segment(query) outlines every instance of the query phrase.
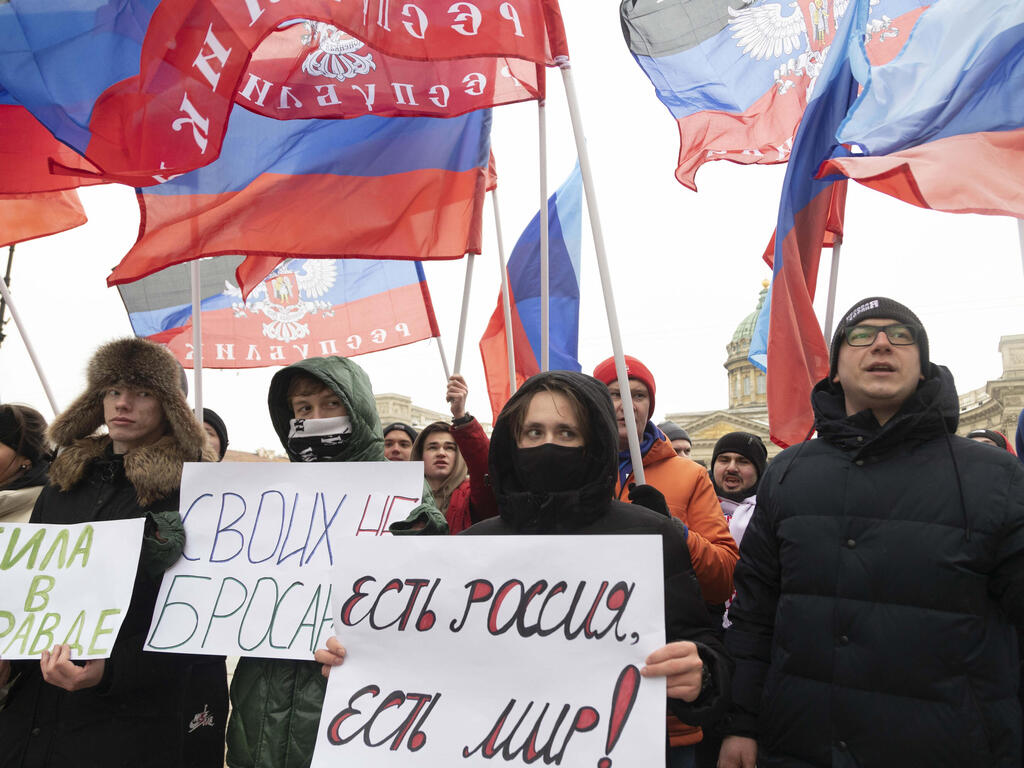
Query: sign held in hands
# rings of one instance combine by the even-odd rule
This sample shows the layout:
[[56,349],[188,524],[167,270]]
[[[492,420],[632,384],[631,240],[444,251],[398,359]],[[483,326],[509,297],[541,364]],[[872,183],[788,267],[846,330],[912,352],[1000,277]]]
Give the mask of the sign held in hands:
[[329,570],[338,562],[340,542],[354,536],[371,537],[386,535],[389,523],[405,518],[419,502],[423,486],[422,462],[323,463],[189,463],[184,466],[180,498],[187,543],[181,559],[164,576],[145,648],[154,651],[309,660],[331,631]]
[[390,766],[475,766],[547,764],[601,768],[655,764],[664,760],[665,680],[641,678],[640,671],[647,655],[664,644],[662,549],[658,536],[462,536],[361,540],[342,543],[333,579],[334,626],[347,652],[344,664],[331,670],[312,768],[358,763],[363,768]]
[[69,644],[73,659],[108,658],[131,600],[142,539],[144,518],[67,525],[37,524],[0,524],[0,660],[38,659],[42,651],[59,644]]

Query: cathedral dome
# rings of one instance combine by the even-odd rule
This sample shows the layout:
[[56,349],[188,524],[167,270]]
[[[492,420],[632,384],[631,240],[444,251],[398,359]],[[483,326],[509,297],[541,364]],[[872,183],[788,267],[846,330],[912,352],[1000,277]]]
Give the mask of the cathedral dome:
[[741,321],[737,327],[727,348],[731,358],[741,352],[746,357],[757,319],[766,299],[769,282],[764,280],[760,291],[756,308]]

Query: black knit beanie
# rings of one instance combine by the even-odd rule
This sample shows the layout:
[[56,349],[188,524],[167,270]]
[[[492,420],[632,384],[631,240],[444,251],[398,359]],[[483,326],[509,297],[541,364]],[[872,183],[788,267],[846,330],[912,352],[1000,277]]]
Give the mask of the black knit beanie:
[[687,432],[681,427],[671,421],[665,421],[657,425],[669,441],[680,439],[693,443]]
[[839,351],[844,339],[845,329],[858,324],[865,320],[883,318],[914,326],[920,356],[921,372],[927,376],[929,361],[929,348],[927,335],[923,325],[917,316],[905,305],[885,297],[870,297],[857,302],[845,313],[837,327],[833,337],[830,352],[830,368],[829,377],[834,378],[837,373]]
[[382,433],[385,437],[390,431],[398,430],[402,431],[408,435],[411,441],[415,442],[417,438],[418,434],[417,430],[405,423],[401,422],[394,422],[383,427]]
[[211,427],[218,436],[220,444],[220,460],[223,460],[228,446],[228,436],[226,426],[223,420],[216,412],[211,409],[203,407],[203,422]]
[[767,450],[761,438],[756,435],[746,432],[739,431],[728,433],[720,438],[715,445],[711,462],[713,468],[718,456],[723,453],[730,452],[742,455],[753,463],[757,471],[758,482],[765,471],[767,456]]

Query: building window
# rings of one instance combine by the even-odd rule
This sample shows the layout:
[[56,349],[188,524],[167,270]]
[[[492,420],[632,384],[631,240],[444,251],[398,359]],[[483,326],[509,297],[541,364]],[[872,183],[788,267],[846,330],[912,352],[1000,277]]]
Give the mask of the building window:
[[751,394],[751,383],[749,377],[743,377],[743,395],[747,396]]
[[766,394],[766,378],[764,374],[759,373],[757,376],[757,394]]

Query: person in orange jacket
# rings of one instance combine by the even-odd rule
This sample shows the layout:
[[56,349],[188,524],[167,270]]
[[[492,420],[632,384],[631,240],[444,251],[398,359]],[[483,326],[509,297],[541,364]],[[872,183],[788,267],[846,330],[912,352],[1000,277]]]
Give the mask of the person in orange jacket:
[[[731,535],[707,471],[694,462],[678,457],[665,435],[650,421],[655,401],[655,380],[649,369],[637,359],[627,355],[625,359],[630,386],[632,403],[643,456],[645,483],[654,487],[664,496],[669,512],[684,523],[688,529],[687,542],[696,575],[706,603],[723,604],[732,595],[733,571],[739,556],[738,548]],[[627,434],[613,358],[608,358],[595,368],[593,376],[607,385],[615,405],[619,431],[620,453],[619,476],[616,488],[616,497],[622,499],[635,479],[629,454]]]
[[[627,355],[625,359],[633,409],[643,457],[644,485],[635,484],[621,397],[613,358],[606,359],[595,368],[593,376],[607,385],[615,406],[619,438],[619,469],[615,493],[621,501],[627,494],[630,501],[666,511],[685,525],[686,543],[705,603],[721,607],[713,612],[718,616],[733,592],[733,571],[740,555],[706,469],[695,462],[678,456],[664,433],[650,421],[655,401],[655,381],[649,369],[637,359]],[[694,746],[703,739],[701,729],[686,725],[670,713],[668,717],[669,765],[692,765]],[[652,494],[652,488],[661,494]]]

